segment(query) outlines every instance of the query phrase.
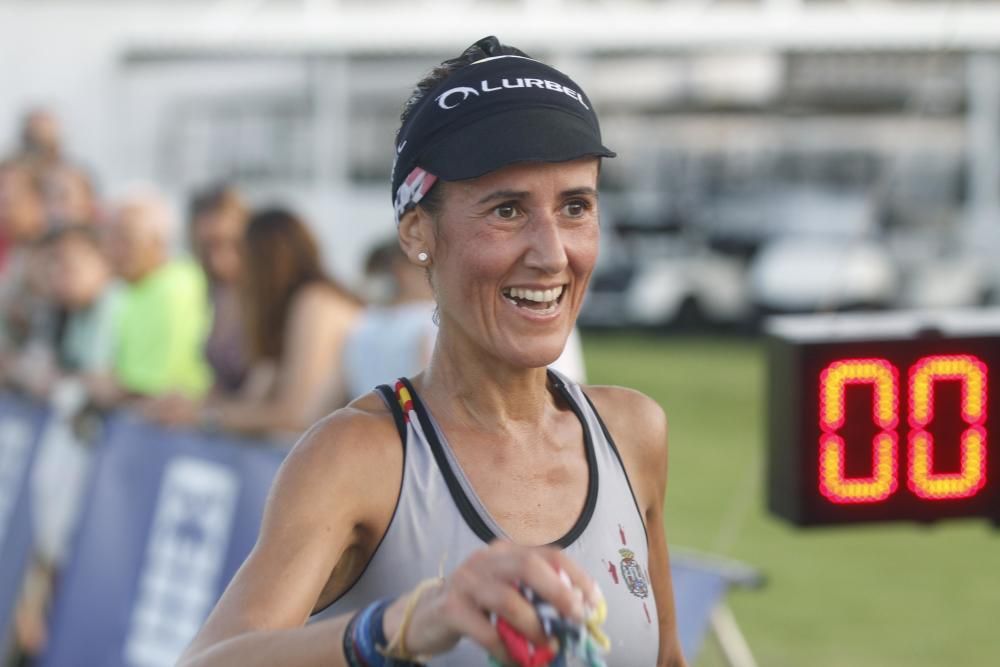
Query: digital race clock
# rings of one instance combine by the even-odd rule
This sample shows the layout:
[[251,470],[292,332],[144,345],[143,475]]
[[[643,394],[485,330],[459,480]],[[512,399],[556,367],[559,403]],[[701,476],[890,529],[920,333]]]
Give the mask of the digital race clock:
[[925,312],[776,317],[768,321],[768,502],[770,511],[799,525],[894,520],[930,521],[947,518],[983,516],[1000,522],[1000,430],[997,381],[1000,376],[1000,310],[979,310],[942,313]]

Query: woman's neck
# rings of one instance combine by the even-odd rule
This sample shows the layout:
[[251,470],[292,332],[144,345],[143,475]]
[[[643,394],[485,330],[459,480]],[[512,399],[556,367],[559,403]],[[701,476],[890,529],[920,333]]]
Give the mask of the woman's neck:
[[471,427],[498,432],[506,431],[516,424],[523,427],[541,423],[547,410],[553,404],[547,381],[547,369],[515,367],[486,353],[461,334],[450,335],[446,328],[442,328],[437,337],[430,364],[419,381],[421,396],[434,404],[435,412],[439,419],[454,420]]

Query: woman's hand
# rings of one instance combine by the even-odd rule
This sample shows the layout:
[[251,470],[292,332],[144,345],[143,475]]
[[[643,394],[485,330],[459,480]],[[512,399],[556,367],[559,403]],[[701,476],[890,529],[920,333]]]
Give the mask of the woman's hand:
[[[491,620],[492,613],[502,618],[535,645],[546,645],[550,640],[544,633],[533,606],[518,591],[515,584],[522,583],[530,587],[566,617],[583,622],[587,607],[596,608],[601,595],[593,580],[561,551],[550,547],[524,547],[501,541],[496,541],[472,554],[440,585],[422,595],[415,609],[405,637],[405,645],[409,653],[416,655],[436,655],[452,649],[462,636],[469,637],[500,662],[509,662],[509,657]],[[401,596],[386,612],[384,619],[385,634],[391,641],[400,627],[408,596]]]

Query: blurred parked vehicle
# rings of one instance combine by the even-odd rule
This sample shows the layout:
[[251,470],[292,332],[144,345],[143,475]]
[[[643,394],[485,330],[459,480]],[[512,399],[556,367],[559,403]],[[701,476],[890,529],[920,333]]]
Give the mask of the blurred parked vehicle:
[[580,325],[593,327],[608,326],[681,327],[700,325],[732,325],[746,320],[751,312],[746,289],[744,260],[716,251],[681,225],[618,224],[615,228],[617,235],[616,246],[610,254],[614,259],[595,274],[580,316]]
[[897,264],[880,234],[875,206],[870,197],[859,192],[799,188],[778,193],[769,200],[768,207],[772,221],[773,237],[763,245],[751,264],[749,278],[753,304],[761,311],[798,312],[837,310],[856,308],[888,307],[894,304],[899,291],[899,272]]
[[835,239],[820,237],[790,237],[777,239],[765,246],[755,260],[750,272],[750,283],[755,305],[765,311],[798,312],[840,310],[856,308],[889,307],[895,299],[898,281],[892,258],[886,249],[877,242],[869,239]]

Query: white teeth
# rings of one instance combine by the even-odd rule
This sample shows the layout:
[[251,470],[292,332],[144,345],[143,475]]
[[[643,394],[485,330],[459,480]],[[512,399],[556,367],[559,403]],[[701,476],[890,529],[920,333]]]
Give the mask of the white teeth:
[[512,298],[517,298],[542,303],[548,303],[554,301],[560,297],[563,291],[563,285],[558,287],[544,290],[535,290],[513,287],[504,289],[503,293]]

